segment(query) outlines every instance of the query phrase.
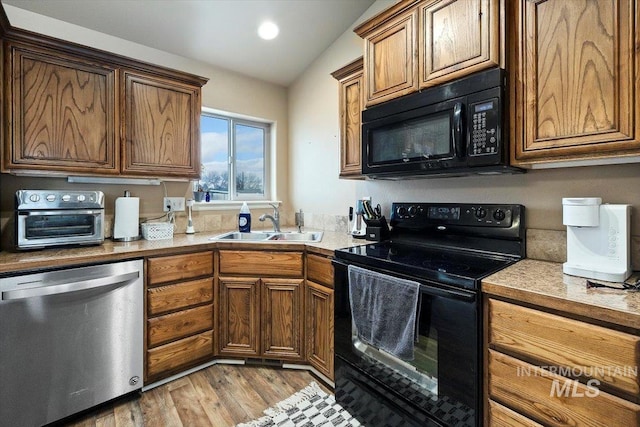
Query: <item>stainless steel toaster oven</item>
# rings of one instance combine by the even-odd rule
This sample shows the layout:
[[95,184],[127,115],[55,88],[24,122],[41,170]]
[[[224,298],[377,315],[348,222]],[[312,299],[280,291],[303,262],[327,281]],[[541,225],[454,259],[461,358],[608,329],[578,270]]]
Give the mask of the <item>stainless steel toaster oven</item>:
[[36,190],[18,190],[16,194],[15,227],[16,245],[17,249],[37,249],[54,246],[75,245],[90,245],[101,244],[104,240],[104,194],[100,191]]

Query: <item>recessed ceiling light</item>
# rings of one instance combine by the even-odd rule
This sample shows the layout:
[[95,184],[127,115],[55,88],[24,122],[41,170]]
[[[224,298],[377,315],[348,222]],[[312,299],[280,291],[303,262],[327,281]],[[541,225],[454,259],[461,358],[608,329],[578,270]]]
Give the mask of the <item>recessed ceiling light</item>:
[[269,21],[266,21],[259,26],[258,31],[259,36],[263,39],[267,40],[271,40],[275,38],[279,34],[279,30],[278,26],[274,23]]

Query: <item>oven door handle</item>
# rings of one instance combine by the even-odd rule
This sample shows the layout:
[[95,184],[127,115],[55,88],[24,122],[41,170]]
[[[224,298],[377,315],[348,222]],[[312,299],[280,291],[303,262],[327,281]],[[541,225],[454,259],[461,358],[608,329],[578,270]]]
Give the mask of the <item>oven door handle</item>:
[[[445,289],[427,285],[420,283],[420,292],[423,293],[434,296],[442,297],[470,302],[476,301],[477,297],[475,293],[470,291],[468,292],[451,289]],[[349,264],[334,258],[331,263],[340,269],[347,269]],[[370,269],[373,271],[377,271],[383,274],[388,274],[387,272]],[[414,280],[410,278],[402,277],[410,280]]]
[[420,284],[420,292],[428,295],[448,298],[471,302],[476,300],[476,295],[473,293],[469,293],[455,290],[438,288],[426,285]]
[[32,211],[18,211],[18,216],[45,216],[43,215],[55,216],[67,214],[68,215],[99,215],[104,211],[101,209],[88,209],[86,210],[65,210],[43,211],[34,210]]

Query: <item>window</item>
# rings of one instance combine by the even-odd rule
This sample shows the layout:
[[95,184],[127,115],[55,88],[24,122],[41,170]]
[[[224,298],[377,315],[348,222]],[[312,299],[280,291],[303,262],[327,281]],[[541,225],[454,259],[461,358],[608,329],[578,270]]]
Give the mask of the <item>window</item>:
[[268,159],[271,124],[231,117],[212,113],[204,112],[201,116],[201,149],[202,167],[200,180],[196,184],[199,189],[209,194],[210,201],[221,200],[265,200],[269,199]]

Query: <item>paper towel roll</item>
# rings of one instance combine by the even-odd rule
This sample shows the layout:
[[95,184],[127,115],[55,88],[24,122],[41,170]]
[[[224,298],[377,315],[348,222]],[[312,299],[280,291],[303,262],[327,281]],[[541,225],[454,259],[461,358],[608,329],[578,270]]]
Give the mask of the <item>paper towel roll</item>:
[[139,239],[139,197],[117,197],[115,203],[115,212],[113,238],[115,240],[122,240],[126,241]]

